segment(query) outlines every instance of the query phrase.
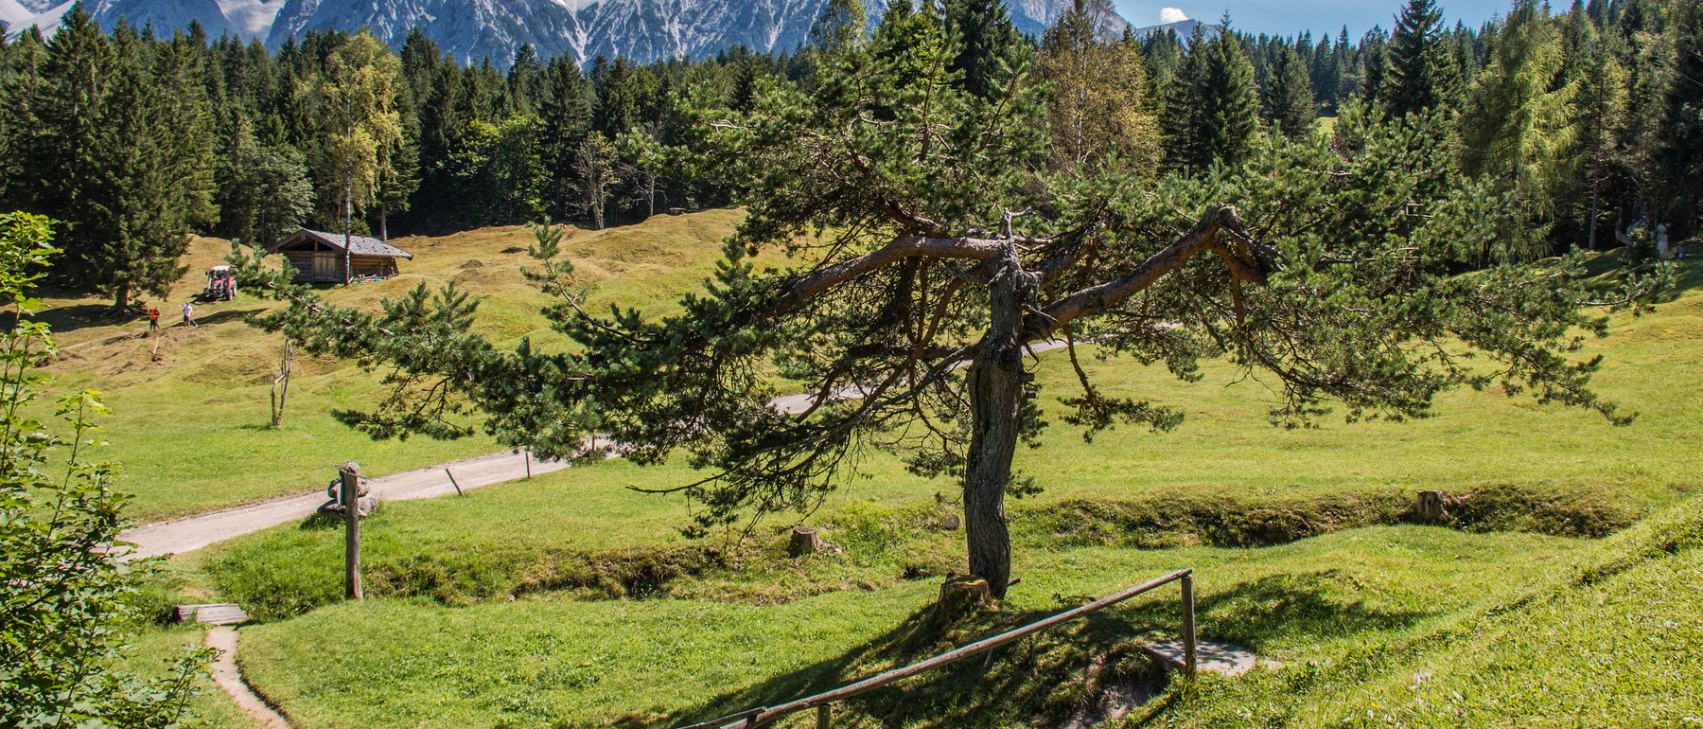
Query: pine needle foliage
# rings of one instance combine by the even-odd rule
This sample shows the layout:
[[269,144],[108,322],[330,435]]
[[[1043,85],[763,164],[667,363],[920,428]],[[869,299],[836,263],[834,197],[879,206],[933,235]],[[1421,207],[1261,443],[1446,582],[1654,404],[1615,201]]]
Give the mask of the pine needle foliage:
[[[693,510],[692,534],[749,526],[765,513],[812,510],[874,450],[897,452],[921,475],[954,478],[963,491],[969,570],[1003,596],[1011,562],[1004,498],[1046,483],[1012,470],[1014,448],[1044,436],[1030,353],[1090,341],[1127,366],[1161,365],[1184,380],[1200,377],[1199,361],[1218,357],[1270,380],[1283,397],[1269,418],[1280,427],[1311,427],[1334,413],[1352,420],[1427,418],[1436,395],[1455,388],[1493,389],[1598,411],[1613,424],[1630,420],[1589,389],[1599,361],[1575,359],[1584,338],[1605,332],[1567,266],[1496,265],[1470,276],[1454,276],[1453,261],[1498,239],[1509,196],[1455,170],[1447,125],[1435,114],[1392,120],[1354,105],[1344,110],[1334,138],[1258,135],[1252,71],[1234,35],[1195,45],[1189,54],[1209,78],[1243,90],[1207,116],[1226,131],[1202,174],[1144,181],[1116,171],[1037,164],[1049,146],[1042,88],[1014,83],[990,99],[966,92],[950,62],[959,49],[941,18],[897,3],[870,37],[825,60],[811,86],[769,85],[741,105],[698,109],[679,145],[648,144],[651,163],[687,175],[713,175],[748,211],[714,275],[670,316],[590,311],[554,228],[539,227],[531,276],[547,296],[543,310],[566,341],[502,351],[470,330],[477,304],[452,287],[434,293],[422,288],[373,312],[336,307],[248,264],[246,290],[271,290],[292,304],[256,323],[286,334],[308,352],[351,358],[385,371],[396,395],[368,412],[342,414],[346,421],[379,436],[467,433],[469,415],[501,441],[550,457],[592,457],[586,438],[620,445],[629,460],[648,465],[679,457],[704,470],[703,479],[664,491],[686,498]],[[1081,368],[1067,419],[1087,435],[1119,425],[1183,428],[1181,413],[1129,393],[1105,391]],[[805,392],[803,407],[782,411],[771,400],[794,387]],[[759,269],[758,253],[783,253],[785,266]]]

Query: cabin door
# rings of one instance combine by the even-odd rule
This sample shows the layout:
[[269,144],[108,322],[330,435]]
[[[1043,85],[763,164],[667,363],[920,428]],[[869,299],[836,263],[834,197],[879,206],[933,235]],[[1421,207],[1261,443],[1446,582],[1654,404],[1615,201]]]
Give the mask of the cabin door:
[[338,256],[334,253],[316,252],[313,256],[313,278],[318,279],[335,279],[337,275]]

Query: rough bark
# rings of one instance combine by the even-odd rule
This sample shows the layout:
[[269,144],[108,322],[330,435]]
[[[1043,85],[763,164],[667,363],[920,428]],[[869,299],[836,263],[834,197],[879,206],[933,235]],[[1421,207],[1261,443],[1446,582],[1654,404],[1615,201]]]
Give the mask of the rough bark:
[[1028,375],[1022,364],[1024,306],[1033,302],[1037,287],[1035,274],[1022,270],[1014,245],[1008,244],[1001,258],[998,272],[990,287],[990,326],[967,373],[973,424],[964,489],[965,521],[971,575],[986,580],[990,594],[996,599],[1004,598],[1010,575],[1010,541],[1003,500],[1011,479],[1013,458],[1022,425],[1021,411]]

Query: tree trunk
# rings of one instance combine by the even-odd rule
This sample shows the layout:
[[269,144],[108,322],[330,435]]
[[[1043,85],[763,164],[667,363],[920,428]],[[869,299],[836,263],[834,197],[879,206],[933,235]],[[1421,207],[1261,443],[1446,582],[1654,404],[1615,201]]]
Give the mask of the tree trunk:
[[1009,247],[990,287],[991,324],[968,374],[973,426],[964,488],[965,522],[971,575],[986,580],[993,598],[1003,599],[1010,580],[1010,542],[1003,501],[1011,476],[1012,464],[1021,426],[1021,413],[1028,375],[1023,366],[1020,332],[1024,307],[1036,295],[1036,277],[1022,270],[1013,247]]
[[345,184],[345,217],[344,234],[345,240],[343,273],[346,286],[352,279],[352,255],[350,248],[352,241],[353,194],[352,187],[352,181]]
[[273,383],[272,394],[272,426],[275,430],[281,426],[281,422],[287,403],[287,397],[293,366],[293,344],[286,338],[281,355],[279,369]]
[[119,312],[123,312],[128,310],[130,306],[130,297],[131,293],[129,285],[120,285],[115,292],[114,309]]
[[594,196],[592,208],[593,218],[594,230],[602,230],[604,226],[604,208],[606,197],[603,186],[599,184],[594,187]]
[[1587,220],[1589,229],[1588,238],[1588,250],[1595,251],[1597,247],[1597,235],[1599,224],[1598,218],[1600,214],[1600,181],[1597,176],[1593,174],[1591,186],[1591,197],[1590,208]]

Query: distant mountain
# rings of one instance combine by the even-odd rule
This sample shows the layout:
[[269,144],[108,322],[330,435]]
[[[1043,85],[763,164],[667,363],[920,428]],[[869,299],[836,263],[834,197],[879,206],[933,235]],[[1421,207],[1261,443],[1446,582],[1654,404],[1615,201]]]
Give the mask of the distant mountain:
[[[739,45],[762,52],[789,51],[801,45],[829,0],[87,0],[85,7],[107,28],[123,18],[135,26],[150,22],[157,32],[168,32],[198,20],[210,36],[225,34],[261,39],[274,48],[311,30],[367,28],[396,47],[417,27],[462,62],[475,62],[486,57],[505,67],[522,44],[530,43],[541,56],[567,55],[582,63],[600,55],[646,62],[678,57],[701,58]],[[1015,26],[1024,33],[1038,35],[1072,4],[1073,0],[1007,0]],[[0,0],[0,20],[34,13],[33,21],[49,32],[70,4],[53,4],[53,0]],[[885,0],[867,0],[873,16],[885,7]],[[14,31],[29,23],[13,22]]]

